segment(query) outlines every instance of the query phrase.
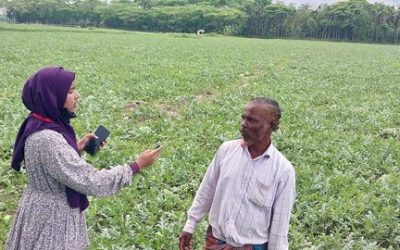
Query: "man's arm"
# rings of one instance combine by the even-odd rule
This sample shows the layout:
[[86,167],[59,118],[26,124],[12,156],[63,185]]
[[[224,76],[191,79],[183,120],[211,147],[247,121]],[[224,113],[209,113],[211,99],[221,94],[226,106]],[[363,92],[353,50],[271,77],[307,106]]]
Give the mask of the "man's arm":
[[191,207],[188,212],[188,218],[185,225],[183,230],[179,238],[179,250],[191,250],[191,243],[192,235],[198,222],[209,212],[213,199],[215,192],[216,185],[219,177],[219,152],[221,151],[221,147],[216,154],[214,158],[210,164],[204,177],[197,191],[193,202]]
[[288,249],[288,234],[291,212],[295,199],[296,194],[295,185],[295,173],[292,167],[284,173],[278,185],[277,189],[276,198],[273,205],[272,210],[272,217],[270,233],[268,244],[268,250],[284,250]]
[[183,230],[190,233],[193,233],[198,222],[205,217],[205,216],[209,211],[214,197],[216,185],[219,177],[219,154],[220,150],[219,150],[210,164],[204,177],[197,191],[193,202],[191,207],[188,212],[188,218]]

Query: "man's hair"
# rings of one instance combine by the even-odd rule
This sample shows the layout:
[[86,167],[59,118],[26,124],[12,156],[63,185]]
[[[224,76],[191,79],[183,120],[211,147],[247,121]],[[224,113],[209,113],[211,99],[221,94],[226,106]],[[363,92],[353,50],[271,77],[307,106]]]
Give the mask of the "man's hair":
[[251,97],[250,103],[261,104],[265,105],[266,106],[272,106],[272,107],[274,110],[275,120],[272,125],[273,132],[279,128],[279,119],[280,121],[282,111],[277,101],[273,99],[265,97],[253,97],[252,99]]

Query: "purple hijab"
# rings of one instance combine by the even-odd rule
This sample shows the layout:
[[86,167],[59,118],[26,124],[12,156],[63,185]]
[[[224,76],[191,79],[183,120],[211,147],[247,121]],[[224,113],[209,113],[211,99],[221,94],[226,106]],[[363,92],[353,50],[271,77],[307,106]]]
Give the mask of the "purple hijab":
[[[36,132],[46,129],[54,130],[62,134],[67,141],[75,150],[79,155],[80,153],[77,147],[76,137],[74,129],[70,124],[70,118],[73,116],[68,116],[64,106],[69,90],[75,78],[75,73],[65,70],[61,67],[47,67],[41,69],[30,77],[24,85],[22,93],[22,100],[27,109],[31,112],[21,125],[15,142],[12,160],[12,168],[19,172],[21,163],[24,159],[24,150],[26,138]],[[66,186],[66,193],[69,204],[73,209],[78,207],[83,211],[88,207],[89,203],[86,195],[80,193]]]

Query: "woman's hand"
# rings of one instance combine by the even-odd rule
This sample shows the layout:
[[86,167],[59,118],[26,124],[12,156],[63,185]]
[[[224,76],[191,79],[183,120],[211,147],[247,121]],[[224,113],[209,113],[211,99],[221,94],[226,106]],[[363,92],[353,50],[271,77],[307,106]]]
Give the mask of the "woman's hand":
[[[79,141],[78,139],[77,145],[79,152],[82,153],[87,143],[92,139],[96,139],[98,138],[94,133],[90,133],[83,136]],[[105,140],[103,143],[102,141],[100,148],[103,148],[107,143]]]
[[158,148],[153,150],[146,150],[140,154],[136,160],[136,162],[140,170],[144,169],[148,167],[154,163],[156,161],[157,161],[160,156],[161,151],[161,147]]

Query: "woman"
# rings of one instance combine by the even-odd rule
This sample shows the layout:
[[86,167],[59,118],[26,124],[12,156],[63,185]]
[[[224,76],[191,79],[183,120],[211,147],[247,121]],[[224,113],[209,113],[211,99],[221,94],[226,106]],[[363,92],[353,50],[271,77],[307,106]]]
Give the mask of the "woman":
[[6,242],[6,249],[86,249],[88,245],[88,237],[84,211],[89,205],[86,195],[97,196],[105,196],[113,194],[131,183],[131,178],[141,170],[153,164],[158,158],[160,154],[160,149],[143,151],[133,163],[102,170],[98,170],[87,163],[80,156],[86,143],[96,135],[90,133],[77,142],[74,130],[70,123],[70,119],[75,117],[75,111],[79,97],[74,85],[75,73],[67,71],[60,67],[47,67],[40,70],[30,77],[24,85],[22,96],[23,103],[31,112],[21,126],[16,139],[12,161],[12,167],[19,172],[21,163],[24,160],[29,182],[23,194]]

